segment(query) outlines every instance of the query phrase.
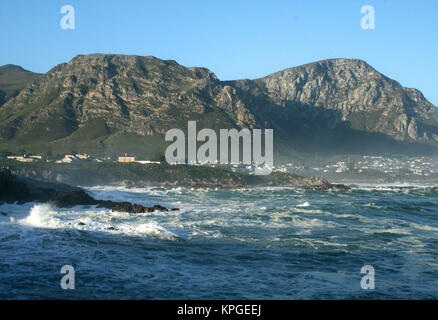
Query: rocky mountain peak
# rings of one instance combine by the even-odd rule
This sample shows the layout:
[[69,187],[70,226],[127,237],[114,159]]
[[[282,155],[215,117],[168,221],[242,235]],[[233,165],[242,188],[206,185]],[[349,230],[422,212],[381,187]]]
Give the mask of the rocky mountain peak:
[[17,96],[8,100],[0,109],[0,146],[23,148],[29,145],[34,149],[74,145],[76,150],[82,150],[83,146],[104,150],[110,147],[118,151],[137,150],[137,144],[130,141],[151,141],[171,128],[185,128],[188,120],[198,120],[200,126],[212,128],[273,128],[286,145],[291,141],[300,147],[319,150],[322,146],[330,149],[338,148],[339,141],[345,141],[345,134],[351,142],[345,146],[340,146],[342,150],[349,150],[366,142],[372,151],[376,140],[391,144],[390,140],[406,143],[418,143],[430,146],[438,144],[438,111],[418,90],[403,87],[397,82],[381,74],[364,61],[356,59],[329,59],[283,70],[257,80],[221,81],[207,68],[185,67],[172,60],[161,60],[151,56],[143,56],[112,54],[77,55],[70,61],[56,66],[20,91]]
[[432,121],[436,123],[438,119],[438,111],[418,90],[403,87],[396,81],[390,79],[377,71],[364,61],[356,59],[329,59],[283,70],[258,80],[265,88],[270,99],[276,103],[285,106],[293,106],[299,104],[332,110],[339,114],[338,119],[349,123],[354,129],[388,134],[398,140],[429,141],[438,142],[438,132],[425,123]]
[[[383,91],[389,90],[393,91],[402,88],[397,82],[390,80],[378,72],[364,61],[355,59],[330,59],[307,64],[293,68],[286,69],[261,79],[271,96],[275,96],[278,100],[297,101],[318,106],[325,106],[331,108],[339,108],[339,98],[345,97],[346,99],[355,98],[355,104],[362,104],[362,106],[375,102]],[[372,97],[363,95],[358,92],[352,95],[349,91],[358,87],[362,87],[362,91],[376,91]]]

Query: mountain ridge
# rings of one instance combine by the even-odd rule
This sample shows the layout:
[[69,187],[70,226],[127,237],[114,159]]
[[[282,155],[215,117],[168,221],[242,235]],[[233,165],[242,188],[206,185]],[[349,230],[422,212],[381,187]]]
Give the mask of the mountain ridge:
[[[377,71],[363,60],[353,59],[329,59],[283,70],[263,78],[264,83],[272,97],[277,99],[277,103],[288,101],[298,102],[328,109],[342,110],[342,121],[351,120],[351,113],[365,111],[381,111],[389,118],[391,112],[397,113],[399,117],[395,119],[393,123],[384,122],[376,123],[376,131],[386,133],[400,141],[406,138],[422,141],[433,140],[434,143],[438,142],[438,136],[436,130],[428,136],[429,132],[418,127],[417,121],[414,117],[414,122],[410,122],[412,116],[417,117],[421,120],[432,117],[434,121],[438,121],[436,109],[423,95],[419,90],[403,87],[397,81],[390,79]],[[300,88],[300,80],[305,82],[305,86]],[[317,85],[312,87],[312,81],[316,81]],[[393,125],[392,129],[384,128],[389,125]]]
[[[199,120],[199,128],[273,128],[277,133],[278,146],[287,158],[297,150],[305,152],[359,152],[358,144],[363,144],[363,152],[378,152],[388,149],[402,153],[407,149],[422,153],[435,150],[438,144],[438,111],[418,90],[405,87],[378,72],[363,60],[339,58],[323,60],[279,71],[262,78],[222,81],[207,68],[185,67],[172,60],[161,60],[152,56],[92,54],[76,56],[68,62],[57,65],[24,88],[0,108],[0,150],[40,152],[92,151],[105,154],[127,152],[155,158],[163,154],[165,145],[162,135],[171,128],[185,128],[188,120]],[[139,149],[139,144],[144,144],[147,151]]]

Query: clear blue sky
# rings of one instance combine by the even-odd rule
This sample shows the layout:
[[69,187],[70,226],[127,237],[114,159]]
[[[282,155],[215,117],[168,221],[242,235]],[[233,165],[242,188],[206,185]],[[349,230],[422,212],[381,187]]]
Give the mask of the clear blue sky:
[[[48,0],[40,1],[18,0],[0,0],[0,65],[12,63],[37,72],[46,72],[55,65],[69,60],[78,54],[95,53],[117,53],[155,56],[162,59],[173,59],[185,66],[201,66],[209,68],[222,80],[260,77],[282,69],[322,59],[341,57],[362,59],[387,76],[399,81],[403,86],[419,88],[431,102],[438,106],[437,76],[438,72],[438,0],[291,0],[285,1],[227,0],[180,0],[170,1],[126,0],[122,1],[108,0]],[[64,30],[60,27],[61,7],[67,4],[73,5],[76,12],[76,30]],[[374,5],[376,16],[375,30],[364,30],[360,27],[361,7],[368,4]]]

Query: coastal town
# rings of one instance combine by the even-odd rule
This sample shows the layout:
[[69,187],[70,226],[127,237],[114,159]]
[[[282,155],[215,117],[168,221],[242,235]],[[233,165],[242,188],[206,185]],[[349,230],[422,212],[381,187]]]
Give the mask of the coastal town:
[[[66,163],[70,163],[78,161],[89,161],[96,162],[100,163],[106,161],[114,161],[110,157],[104,158],[99,158],[93,157],[87,154],[65,154],[62,158],[54,159],[45,157],[41,155],[29,155],[23,154],[25,155],[11,156],[6,156],[6,159],[11,160],[15,160],[21,162],[35,162],[40,161],[45,162]],[[117,157],[116,162],[125,163],[135,163],[133,162],[144,164],[160,163],[159,161],[143,160],[136,160],[136,157],[130,156],[125,155]]]
[[[323,164],[318,166],[307,166],[300,163],[291,162],[269,168],[270,172],[284,172],[303,175],[312,175],[339,174],[353,172],[359,173],[376,172],[403,174],[408,174],[423,177],[428,177],[438,173],[438,159],[424,156],[420,157],[389,157],[364,155],[353,159],[348,156],[341,160],[327,161]],[[106,162],[131,163],[148,164],[159,164],[164,162],[153,160],[139,160],[134,156],[125,154],[117,157],[106,157],[99,158],[84,153],[80,154],[66,154],[61,157],[56,158],[52,157],[48,158],[41,155],[9,155],[2,158],[21,162],[48,162],[70,164],[76,162],[90,161],[99,163]],[[215,167],[226,169],[233,172],[237,172],[253,174],[258,170],[263,169],[252,164],[228,164],[224,165],[217,162],[215,163],[197,163],[192,165]]]
[[405,157],[401,158],[378,156],[363,156],[354,160],[353,160],[348,157],[344,160],[337,161],[332,163],[325,164],[324,166],[314,166],[308,167],[300,165],[287,164],[286,167],[288,172],[299,174],[310,173],[318,174],[331,173],[342,173],[351,172],[364,173],[368,171],[377,171],[385,173],[402,173],[428,177],[434,174],[438,173],[438,159],[424,156],[420,157]]

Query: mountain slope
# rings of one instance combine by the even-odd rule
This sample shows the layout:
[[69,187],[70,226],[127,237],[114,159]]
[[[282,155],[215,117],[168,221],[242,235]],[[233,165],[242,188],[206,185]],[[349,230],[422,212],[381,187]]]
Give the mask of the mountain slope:
[[[98,150],[116,154],[121,152],[152,153],[157,153],[164,148],[164,140],[161,136],[170,128],[185,128],[188,120],[199,119],[204,126],[215,128],[243,126],[251,123],[251,115],[239,105],[233,88],[222,84],[213,73],[203,68],[186,68],[173,61],[165,61],[150,57],[94,54],[94,55],[78,56],[68,63],[56,66],[36,82],[28,86],[15,98],[5,104],[0,112],[0,143],[11,150],[15,147],[31,151],[52,148],[61,152],[60,148],[75,148],[79,150]],[[144,147],[155,149],[150,152]]]
[[274,121],[277,131],[282,129],[283,135],[292,138],[297,147],[310,152],[359,153],[435,153],[438,142],[438,111],[418,90],[402,87],[399,83],[384,76],[363,61],[354,59],[329,59],[284,70],[254,81],[246,80],[233,81],[232,85],[239,88],[251,97],[255,112],[262,118]]
[[354,129],[372,132],[380,132],[402,141],[404,140],[438,143],[438,132],[435,127],[438,123],[438,113],[436,108],[417,90],[402,87],[399,83],[386,77],[379,73],[362,60],[334,59],[318,62],[278,72],[260,80],[265,87],[270,98],[278,104],[285,105],[292,103],[301,103],[339,112],[342,121],[349,121]]
[[289,157],[298,152],[314,153],[407,152],[423,153],[433,151],[438,143],[438,110],[417,90],[404,88],[395,81],[388,79],[361,60],[335,59],[322,61],[284,70],[257,80],[219,81],[212,72],[204,68],[186,68],[171,60],[165,61],[152,57],[95,54],[77,56],[69,62],[58,65],[29,85],[0,109],[0,150],[14,152],[22,151],[47,153],[84,152],[99,155],[118,155],[126,152],[149,158],[160,158],[166,146],[163,135],[171,128],[186,128],[188,120],[198,120],[198,128],[274,128],[276,157]]
[[16,96],[27,84],[36,79],[41,75],[24,69],[19,66],[9,64],[9,65],[0,66],[0,107],[9,99]]

